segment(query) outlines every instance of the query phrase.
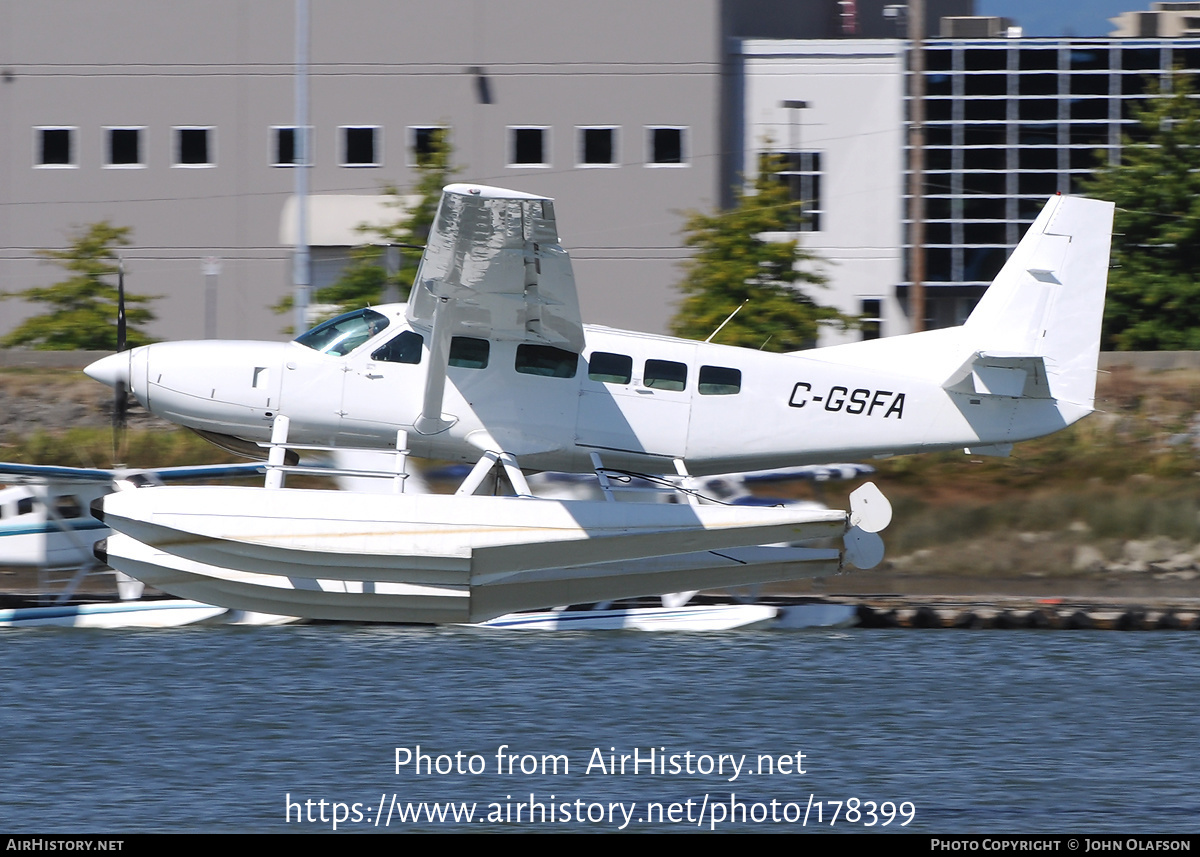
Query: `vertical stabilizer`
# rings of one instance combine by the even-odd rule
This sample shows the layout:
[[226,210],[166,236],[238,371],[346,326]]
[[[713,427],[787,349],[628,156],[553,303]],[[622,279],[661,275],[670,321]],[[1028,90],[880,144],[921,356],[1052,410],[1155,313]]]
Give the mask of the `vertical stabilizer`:
[[1051,397],[1092,409],[1109,259],[1114,203],[1071,196],[1057,196],[1050,199],[964,325],[965,339],[982,352],[1043,357]]

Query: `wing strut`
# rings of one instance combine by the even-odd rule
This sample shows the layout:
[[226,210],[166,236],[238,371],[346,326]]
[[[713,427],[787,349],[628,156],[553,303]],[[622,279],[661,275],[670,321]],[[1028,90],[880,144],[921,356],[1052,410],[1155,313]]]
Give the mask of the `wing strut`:
[[589,453],[590,458],[605,500],[611,502],[616,501],[608,475],[603,465],[602,459],[598,453],[593,451]]
[[442,412],[451,338],[450,327],[450,317],[453,307],[449,298],[439,296],[434,309],[429,359],[421,414],[414,422],[414,430],[423,435],[432,435],[446,430],[456,423],[458,418]]
[[83,559],[65,588],[58,596],[53,603],[57,605],[65,603],[71,598],[85,577],[99,564],[92,554],[91,547],[84,542],[77,533],[59,514],[47,497],[42,503],[48,519],[65,535],[75,549],[79,551]]
[[519,497],[530,497],[534,496],[515,457],[509,453],[488,450],[484,453],[455,493],[457,495],[473,495],[491,473],[498,462]]

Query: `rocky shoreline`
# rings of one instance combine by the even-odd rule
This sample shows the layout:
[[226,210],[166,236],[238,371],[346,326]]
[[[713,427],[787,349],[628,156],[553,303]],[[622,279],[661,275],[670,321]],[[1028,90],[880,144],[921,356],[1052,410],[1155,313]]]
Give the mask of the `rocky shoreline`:
[[[0,438],[20,438],[40,433],[59,433],[75,428],[106,428],[112,425],[113,391],[89,378],[82,371],[93,352],[80,352],[84,357],[75,359],[75,365],[65,367],[7,366],[0,370]],[[128,427],[133,430],[172,429],[171,424],[152,415],[131,400],[128,415]]]

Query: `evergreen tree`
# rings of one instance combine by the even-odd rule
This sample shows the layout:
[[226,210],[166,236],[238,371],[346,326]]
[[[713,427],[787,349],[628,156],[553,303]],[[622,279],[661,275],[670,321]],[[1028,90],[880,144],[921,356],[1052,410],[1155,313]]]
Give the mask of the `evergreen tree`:
[[1139,126],[1135,137],[1124,137],[1120,164],[1103,164],[1085,188],[1088,195],[1117,203],[1106,306],[1103,348],[1122,350],[1200,350],[1200,124],[1200,108],[1190,79],[1177,73],[1135,113]]
[[815,344],[819,325],[826,322],[844,327],[851,321],[832,308],[819,305],[800,286],[825,286],[826,278],[817,270],[818,256],[803,249],[797,240],[775,240],[771,233],[791,232],[803,214],[801,202],[792,200],[788,184],[779,175],[784,165],[784,155],[764,154],[753,192],[738,191],[734,207],[711,214],[691,212],[685,225],[686,244],[696,252],[685,265],[685,277],[679,288],[686,294],[671,325],[672,333],[688,338],[705,340],[739,305],[747,304],[714,338],[713,342],[781,352],[798,350]]
[[[413,246],[399,246],[400,264],[389,283],[384,259],[385,245],[424,245],[432,226],[443,188],[457,170],[450,165],[452,151],[446,132],[431,133],[428,153],[418,153],[416,160],[418,179],[411,192],[416,202],[409,208],[395,187],[386,187],[383,192],[397,198],[393,204],[400,212],[395,222],[383,225],[359,227],[366,241],[351,251],[351,261],[336,281],[313,293],[313,303],[338,305],[342,311],[382,303],[388,286],[396,285],[400,301],[406,301],[423,251]],[[288,295],[272,308],[277,313],[291,312],[292,296]]]
[[[0,295],[2,299],[16,298],[50,307],[45,313],[29,318],[0,340],[2,347],[24,346],[40,350],[116,350],[118,294],[116,279],[118,271],[116,247],[129,245],[130,228],[114,226],[102,220],[71,235],[69,247],[59,250],[38,250],[37,255],[58,264],[70,273],[68,278],[53,285]],[[154,314],[143,305],[155,298],[126,294],[127,347],[135,347],[153,341],[139,327],[153,320]]]

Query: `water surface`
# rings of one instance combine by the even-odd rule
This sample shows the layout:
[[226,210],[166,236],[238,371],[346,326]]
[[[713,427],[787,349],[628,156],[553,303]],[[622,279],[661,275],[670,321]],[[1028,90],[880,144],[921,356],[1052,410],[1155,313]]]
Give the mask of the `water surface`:
[[[826,828],[836,801],[911,802],[916,817],[903,829],[899,813],[887,828],[926,832],[1196,832],[1200,815],[1196,690],[1200,685],[1200,635],[1184,632],[759,631],[698,634],[484,632],[465,629],[312,626],[285,628],[195,628],[164,631],[20,630],[2,634],[4,776],[0,780],[0,827],[14,832],[263,831],[331,830],[335,802],[343,803],[340,830],[450,829],[453,822],[399,823],[395,807],[423,801],[475,805],[474,830],[526,827],[532,802],[536,829],[619,829],[627,811],[626,830],[729,829],[728,815],[744,811],[755,830],[802,829],[797,813],[807,811],[812,829],[819,808]],[[434,766],[474,762],[479,774],[396,771],[396,748],[419,748]],[[640,770],[610,771],[608,763],[637,750]],[[751,772],[761,756],[792,766],[786,773]],[[836,829],[861,829],[869,817],[848,821],[842,804]],[[374,825],[381,798],[394,815]],[[541,756],[566,756],[556,773]],[[664,754],[683,770],[658,770]],[[727,754],[745,766],[734,780]]]

